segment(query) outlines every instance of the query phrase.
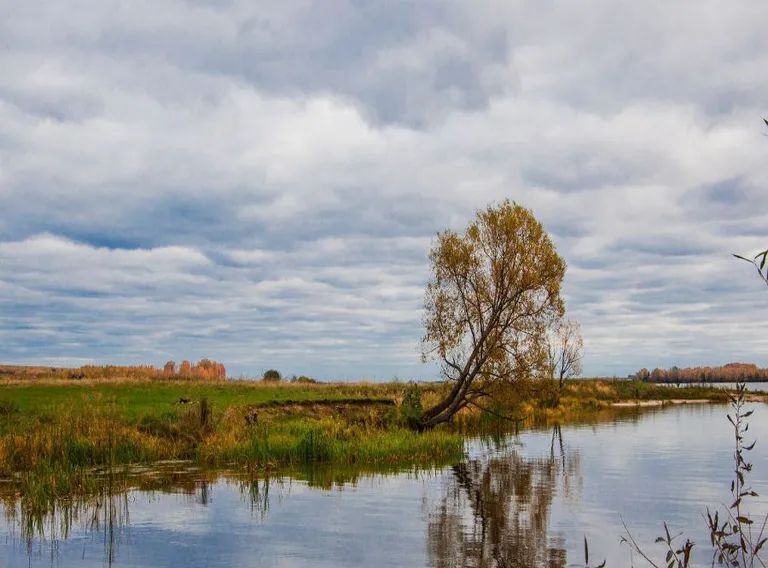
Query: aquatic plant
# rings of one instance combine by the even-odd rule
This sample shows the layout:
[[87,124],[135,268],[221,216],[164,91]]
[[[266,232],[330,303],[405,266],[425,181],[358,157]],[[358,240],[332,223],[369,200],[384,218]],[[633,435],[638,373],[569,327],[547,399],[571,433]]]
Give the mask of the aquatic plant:
[[745,409],[745,384],[738,384],[736,392],[730,395],[734,414],[727,416],[733,428],[735,449],[734,454],[734,478],[731,484],[731,490],[733,501],[727,510],[721,523],[718,510],[713,513],[707,510],[707,521],[710,532],[712,544],[715,548],[714,556],[719,562],[734,566],[753,567],[756,561],[763,565],[758,555],[768,539],[764,537],[768,515],[757,533],[753,531],[754,521],[746,510],[747,500],[759,496],[756,492],[746,484],[746,476],[752,469],[752,464],[746,461],[745,454],[754,448],[756,440],[746,446],[744,438],[749,426],[747,419],[754,411]]

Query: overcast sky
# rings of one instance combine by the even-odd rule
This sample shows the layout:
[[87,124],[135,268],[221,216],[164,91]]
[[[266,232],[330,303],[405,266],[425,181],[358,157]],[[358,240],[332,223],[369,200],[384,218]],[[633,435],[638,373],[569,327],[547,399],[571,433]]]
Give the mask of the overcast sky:
[[304,0],[228,1],[0,0],[0,357],[1,362],[62,364],[162,362],[207,356],[225,362],[231,375],[255,375],[268,368],[323,378],[430,378],[435,367],[421,365],[418,351],[428,250],[436,230],[463,227],[478,208],[507,197],[535,210],[568,263],[565,290],[568,313],[583,324],[586,375],[624,375],[638,368],[747,360],[768,366],[768,337],[763,320],[768,292],[748,265],[729,256],[768,248],[768,138],[761,117],[768,113],[768,3],[753,2],[568,0],[559,2]]

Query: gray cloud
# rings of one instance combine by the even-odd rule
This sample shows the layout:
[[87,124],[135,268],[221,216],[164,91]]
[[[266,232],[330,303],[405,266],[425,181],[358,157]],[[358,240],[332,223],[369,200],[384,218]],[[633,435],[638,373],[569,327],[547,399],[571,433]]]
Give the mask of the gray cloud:
[[587,373],[626,373],[637,367],[749,359],[766,364],[756,312],[765,295],[748,267],[728,255],[764,248],[768,205],[765,137],[760,122],[768,80],[763,3],[694,2],[623,5],[597,0],[577,6],[483,2],[266,2],[159,2],[0,2],[0,67],[0,359],[14,361],[151,361],[207,355],[225,360],[237,375],[271,367],[323,377],[430,376],[435,369],[419,365],[417,347],[429,244],[435,230],[463,226],[476,208],[507,196],[535,209],[570,265],[565,288],[570,312],[584,324]]

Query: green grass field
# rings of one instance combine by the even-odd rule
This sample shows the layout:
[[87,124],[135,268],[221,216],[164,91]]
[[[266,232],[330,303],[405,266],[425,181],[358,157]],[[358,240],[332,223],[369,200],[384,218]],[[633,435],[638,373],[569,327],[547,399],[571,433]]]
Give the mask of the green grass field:
[[366,468],[441,464],[459,460],[463,454],[463,436],[446,428],[423,434],[409,430],[397,404],[405,386],[396,384],[306,384],[224,381],[115,380],[111,381],[53,380],[0,381],[0,477],[15,477],[19,491],[43,509],[63,495],[92,491],[92,470],[165,460],[188,460],[206,468],[234,467],[263,472],[280,468],[337,463]]
[[106,382],[61,381],[57,382],[16,382],[4,385],[0,381],[0,403],[13,404],[22,414],[55,414],[64,409],[74,408],[83,405],[100,408],[113,407],[121,417],[130,421],[138,419],[147,414],[158,414],[171,411],[179,407],[179,399],[198,401],[206,398],[215,409],[224,409],[232,406],[263,405],[296,401],[331,401],[345,399],[365,399],[394,400],[402,386],[393,384],[369,385],[359,383],[348,385],[339,384],[317,385],[272,384],[259,382],[232,381],[211,383],[182,381],[131,381],[110,383]]

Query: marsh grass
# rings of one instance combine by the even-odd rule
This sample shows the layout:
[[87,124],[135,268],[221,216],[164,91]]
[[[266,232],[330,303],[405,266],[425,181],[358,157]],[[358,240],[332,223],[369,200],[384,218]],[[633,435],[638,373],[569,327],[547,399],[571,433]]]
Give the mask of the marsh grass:
[[[36,382],[0,384],[0,477],[11,478],[29,503],[44,509],[70,494],[88,493],[100,470],[116,471],[127,464],[152,463],[161,460],[185,460],[207,467],[240,467],[261,472],[308,465],[343,464],[366,467],[447,464],[463,457],[463,435],[510,429],[510,423],[501,423],[489,414],[467,409],[456,417],[455,423],[419,434],[408,427],[408,419],[417,401],[426,408],[441,397],[446,386],[437,383],[416,385],[358,383],[354,384],[324,384],[217,382],[193,383],[188,381],[64,382],[47,383]],[[521,382],[498,402],[500,411],[516,420],[515,427],[537,427],[556,421],[594,421],[601,413],[616,414],[610,402],[629,399],[708,398],[716,400],[729,396],[721,389],[684,388],[678,389],[628,381],[569,381],[557,395],[557,406],[552,404],[551,384]]]
[[294,417],[243,428],[237,422],[233,424],[231,418],[222,420],[217,431],[199,447],[198,461],[211,465],[244,464],[251,467],[268,468],[317,463],[376,464],[443,463],[463,457],[463,439],[461,434],[446,429],[420,434],[396,423],[384,426],[368,424],[349,416],[343,417],[305,418]]
[[[495,399],[486,404],[496,415],[473,408],[465,409],[455,417],[454,424],[458,430],[467,433],[481,433],[501,428],[506,431],[546,427],[556,424],[571,423],[592,423],[621,416],[629,416],[637,413],[639,409],[630,404],[625,408],[614,407],[614,403],[641,403],[655,401],[661,406],[681,400],[701,400],[717,403],[728,403],[729,392],[717,387],[686,386],[679,388],[657,385],[640,381],[591,379],[593,380],[568,380],[561,389],[555,380],[520,380],[512,388],[498,394]],[[425,407],[431,402],[431,394],[425,393]],[[504,416],[506,420],[499,420],[497,416]]]
[[342,463],[369,466],[380,464],[444,463],[461,460],[463,454],[463,437],[446,429],[420,435],[409,430],[402,422],[396,408],[390,404],[342,399],[316,399],[308,405],[306,399],[281,405],[268,401],[260,406],[234,405],[222,408],[204,398],[183,405],[171,402],[161,413],[148,413],[136,419],[126,418],[120,407],[95,393],[86,403],[73,406],[55,406],[39,414],[13,415],[0,432],[0,476],[12,478],[28,512],[47,511],[72,495],[91,494],[103,471],[114,472],[129,464],[152,463],[162,460],[187,460],[205,467],[240,467],[260,472],[304,465]]
[[[206,469],[226,468],[232,471],[243,471],[255,476],[278,475],[282,472],[312,470],[315,481],[321,480],[339,464],[362,471],[396,467],[431,467],[460,461],[463,457],[464,445],[461,434],[438,430],[422,435],[397,425],[385,430],[370,430],[343,418],[279,420],[254,426],[240,426],[231,409],[228,416],[211,415],[210,423],[202,421],[198,408],[179,415],[179,420],[190,425],[197,424],[198,430],[181,439],[175,432],[168,440],[149,434],[133,432],[127,427],[115,429],[114,433],[101,437],[105,423],[89,422],[93,426],[86,428],[82,422],[73,423],[70,430],[57,434],[56,425],[21,439],[18,446],[4,446],[4,452],[21,472],[14,474],[10,501],[18,500],[25,533],[42,535],[46,529],[41,520],[71,508],[73,502],[85,502],[104,491],[105,485],[118,492],[127,489],[126,473],[129,465],[139,462],[153,463],[160,459],[177,458],[185,459]],[[7,511],[16,506],[9,501],[4,507]]]

